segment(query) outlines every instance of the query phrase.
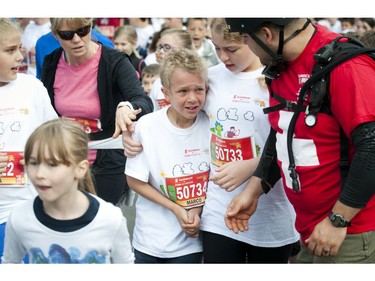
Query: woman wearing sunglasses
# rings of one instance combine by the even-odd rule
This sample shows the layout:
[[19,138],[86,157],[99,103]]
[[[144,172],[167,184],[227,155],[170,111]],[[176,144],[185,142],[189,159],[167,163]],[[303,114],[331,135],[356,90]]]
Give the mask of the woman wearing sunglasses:
[[89,159],[92,164],[92,169],[98,196],[105,200],[117,205],[121,196],[128,188],[125,180],[124,171],[126,159],[123,153],[121,138],[112,139],[112,135],[115,130],[115,115],[117,106],[121,102],[126,105],[123,110],[126,122],[131,123],[135,116],[134,112],[142,112],[136,116],[139,117],[152,111],[153,107],[150,99],[145,93],[134,68],[125,54],[109,48],[91,40],[92,19],[86,18],[54,18],[52,22],[51,31],[62,46],[45,57],[42,70],[41,79],[48,91],[53,105],[56,111],[60,116],[68,118],[82,124],[83,129],[90,135],[90,149]]

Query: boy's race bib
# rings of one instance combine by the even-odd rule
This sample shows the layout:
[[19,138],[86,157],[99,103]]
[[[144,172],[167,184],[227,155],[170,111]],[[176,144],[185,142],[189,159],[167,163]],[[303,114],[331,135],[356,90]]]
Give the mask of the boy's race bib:
[[165,178],[166,189],[162,188],[163,193],[169,198],[181,206],[187,209],[204,205],[206,194],[209,175],[209,169],[207,171],[195,174],[188,175],[171,178]]

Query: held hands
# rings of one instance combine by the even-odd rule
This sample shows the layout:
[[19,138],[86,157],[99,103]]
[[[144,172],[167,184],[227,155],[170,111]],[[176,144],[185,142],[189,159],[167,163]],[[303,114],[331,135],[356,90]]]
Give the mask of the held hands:
[[315,226],[314,230],[309,238],[305,240],[308,248],[308,253],[317,256],[335,256],[338,252],[338,251],[346,236],[347,228],[345,227],[337,227],[333,226],[331,222],[327,216],[325,219]]
[[194,238],[199,236],[200,218],[200,214],[202,210],[202,207],[193,208],[186,211],[183,207],[179,207],[181,208],[175,213],[179,221],[180,225],[184,232],[187,237],[191,237]]

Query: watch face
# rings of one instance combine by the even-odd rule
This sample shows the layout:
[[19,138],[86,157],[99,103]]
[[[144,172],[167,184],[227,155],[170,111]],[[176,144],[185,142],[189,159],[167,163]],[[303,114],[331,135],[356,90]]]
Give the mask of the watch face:
[[329,217],[329,218],[334,226],[339,227],[347,227],[350,223],[344,219],[342,215],[340,214],[331,214]]
[[335,215],[333,217],[333,221],[332,221],[334,225],[339,226],[343,225],[341,224],[343,223],[341,218],[339,217],[341,216]]

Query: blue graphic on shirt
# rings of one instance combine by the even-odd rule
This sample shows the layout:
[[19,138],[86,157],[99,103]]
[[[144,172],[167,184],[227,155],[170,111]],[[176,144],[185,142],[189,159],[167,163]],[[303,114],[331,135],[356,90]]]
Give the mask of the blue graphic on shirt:
[[79,259],[81,255],[80,250],[76,248],[70,248],[68,251],[59,245],[53,243],[50,247],[48,254],[48,257],[46,257],[40,248],[31,248],[31,255],[30,262],[36,264],[102,264],[106,263],[106,257],[98,254],[96,250],[92,250],[87,253],[82,259]]

